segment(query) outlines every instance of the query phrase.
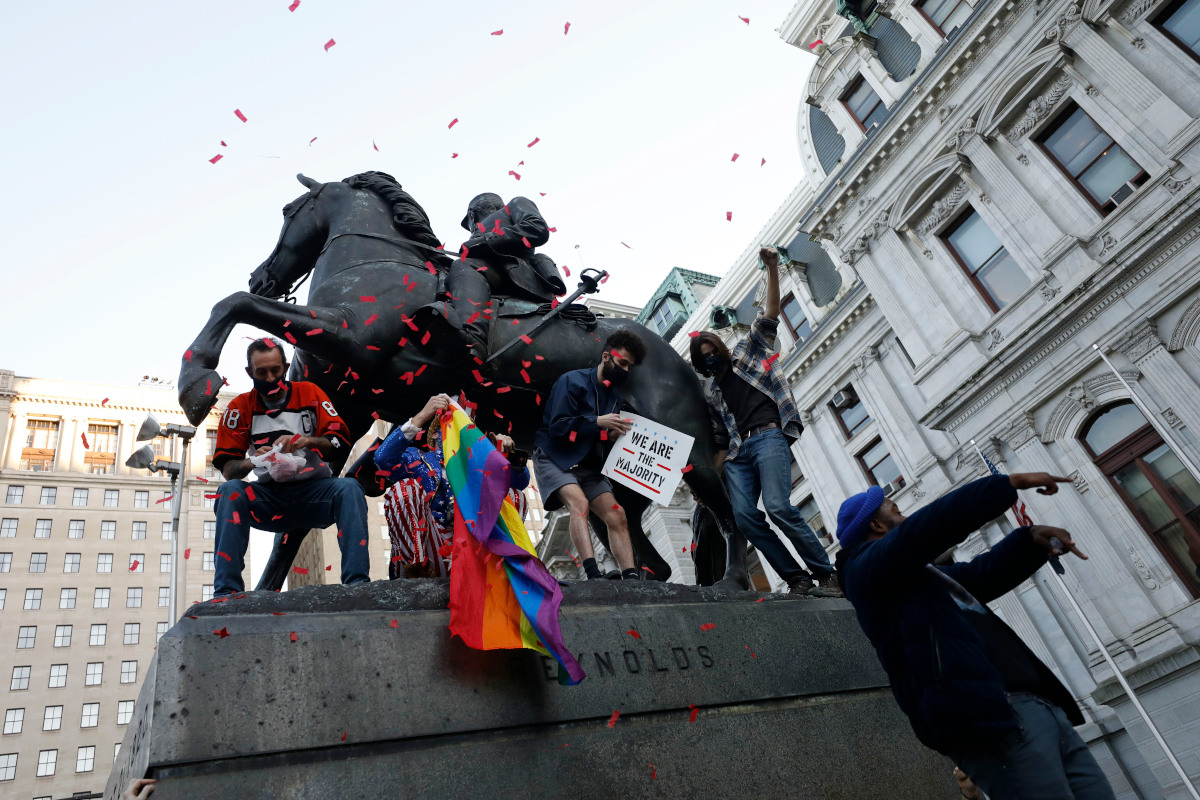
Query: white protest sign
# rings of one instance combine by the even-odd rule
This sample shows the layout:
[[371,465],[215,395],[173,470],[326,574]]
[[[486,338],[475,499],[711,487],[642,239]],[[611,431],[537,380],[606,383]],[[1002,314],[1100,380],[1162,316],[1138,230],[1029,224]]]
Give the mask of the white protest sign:
[[619,437],[615,442],[602,471],[604,475],[633,489],[664,506],[668,505],[682,477],[682,469],[686,466],[694,441],[692,437],[636,414],[622,414],[623,418],[632,420],[633,425],[629,432]]

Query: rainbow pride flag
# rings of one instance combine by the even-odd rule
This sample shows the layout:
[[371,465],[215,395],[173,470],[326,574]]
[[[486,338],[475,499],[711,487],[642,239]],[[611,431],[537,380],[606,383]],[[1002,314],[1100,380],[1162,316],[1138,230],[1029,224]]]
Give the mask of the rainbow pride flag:
[[441,420],[445,474],[455,496],[454,529],[450,600],[450,631],[472,648],[484,650],[528,648],[553,657],[559,662],[559,683],[575,685],[587,676],[564,643],[559,624],[559,610],[562,599],[561,587],[538,558],[519,513],[507,496],[511,481],[508,461],[473,423],[461,408],[453,405]]

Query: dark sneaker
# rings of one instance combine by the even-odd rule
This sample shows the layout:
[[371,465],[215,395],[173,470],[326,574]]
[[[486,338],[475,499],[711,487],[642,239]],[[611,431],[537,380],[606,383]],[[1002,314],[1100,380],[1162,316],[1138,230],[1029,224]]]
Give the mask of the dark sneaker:
[[805,574],[800,577],[788,582],[789,594],[807,594],[817,586],[808,574]]
[[844,594],[839,583],[836,572],[832,572],[827,575],[818,579],[817,584],[807,593],[811,596],[815,597],[838,598],[843,598]]

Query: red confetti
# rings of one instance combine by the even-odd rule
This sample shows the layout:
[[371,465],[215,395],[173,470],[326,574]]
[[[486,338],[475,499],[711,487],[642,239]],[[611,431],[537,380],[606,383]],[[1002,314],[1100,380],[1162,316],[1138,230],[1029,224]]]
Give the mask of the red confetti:
[[615,709],[608,722],[608,727],[613,728],[620,716],[620,711]]
[[521,179],[521,175],[510,169],[507,173],[515,177],[515,179],[519,181]]
[[138,560],[134,560],[129,567],[129,571],[132,572],[136,571],[138,566],[141,562]]
[[727,222],[732,220],[732,212],[730,211],[726,213]]
[[315,328],[306,332],[306,336],[314,336],[323,333],[323,329],[319,328]]
[[231,557],[225,553],[218,550],[217,555],[218,555],[223,558],[227,561],[231,561]]
[[374,296],[365,295],[360,297],[360,301],[366,303],[372,303],[376,302],[376,297]]
[[[84,449],[91,449],[87,439],[86,433],[81,433],[82,442]],[[157,502],[162,502],[161,500]]]
[[184,355],[185,360],[190,362],[193,355],[193,351],[189,348]]
[[760,167],[764,165],[766,161],[765,158],[762,158],[761,160]]
[[705,623],[700,626],[701,631],[707,631],[715,629],[716,625],[713,623]]
[[373,147],[378,153],[379,149],[374,140],[372,140]]
[[731,158],[731,162],[736,162],[739,157],[739,154],[735,152]]
[[431,335],[430,331],[426,331],[420,341],[421,345],[426,345],[430,341]]
[[622,241],[623,242],[620,242],[622,245],[629,249],[633,249],[628,244]]
[[577,434],[576,431],[572,430],[569,436],[569,440],[573,443],[576,439]]
[[656,770],[653,765],[652,763],[648,762],[648,766],[650,766],[651,770],[651,776],[652,780],[657,778],[656,777]]
[[552,227],[548,228],[548,231],[554,233],[552,232],[557,232],[557,231],[556,227]]
[[564,28],[564,35],[567,35],[571,26],[571,24],[569,21],[565,23]]
[[331,571],[331,565],[327,565],[325,569],[325,571]]
[[297,641],[297,636],[296,632],[292,631],[291,633],[290,631],[290,641],[294,643]]
[[681,469],[681,473],[686,473],[692,470],[693,469],[693,465],[689,464],[682,468]]
[[288,8],[289,12],[294,12],[300,4],[301,0],[294,0]]
[[378,318],[378,314],[373,314],[364,321],[364,326],[368,326],[375,322]]
[[530,148],[539,142],[540,141],[540,137],[535,137],[535,139],[526,146]]
[[532,345],[533,339],[527,335],[523,334],[519,337],[526,345]]
[[104,397],[101,403],[102,407],[106,405],[109,401],[109,397]]
[[525,369],[520,369],[520,373],[523,379],[527,384],[531,382],[529,375]]
[[627,634],[631,635],[634,639],[640,639],[640,633],[635,630],[627,630]]
[[449,123],[448,128],[453,128],[455,124],[457,124],[459,120],[458,118],[455,118]]
[[499,36],[503,34],[504,33],[503,29],[501,29],[496,31],[492,31],[490,35],[495,36]]
[[778,352],[766,359],[762,360],[763,367],[765,371],[769,371],[774,362],[778,359],[780,355]]
[[764,602],[766,598],[760,598],[755,601],[757,603]]
[[226,626],[221,629],[212,631],[214,634],[219,636],[221,639],[225,638],[230,635]]
[[697,718],[699,709],[694,706],[691,708],[691,712],[689,716],[689,722],[694,723]]
[[336,44],[336,41],[332,38],[324,45],[324,51],[328,52],[330,48]]
[[390,627],[393,628],[397,628],[398,626],[398,620],[394,619],[390,621]]
[[159,500],[155,501],[155,504],[162,504],[167,502],[173,499],[173,495],[167,495]]
[[340,741],[346,741],[346,740],[348,736],[348,731],[344,731]]
[[741,17],[739,14],[738,18],[742,21],[748,25],[749,25],[750,21],[748,17]]
[[239,512],[235,510],[232,513],[232,520],[235,524],[240,525],[240,517]]
[[307,568],[297,567],[294,566],[292,570],[294,572],[301,575],[305,575],[309,574],[309,570]]
[[209,159],[211,164],[215,164],[224,157],[222,154],[216,154],[213,158]]
[[187,548],[186,550],[185,548],[184,559],[187,560],[191,557],[190,556],[191,548]]
[[448,545],[444,545],[438,549],[438,554],[443,557],[447,557],[451,555],[452,549],[451,545],[447,544]]
[[244,123],[248,121],[246,116],[239,109],[235,109],[234,113],[237,117],[239,119]]
[[309,145],[310,147],[312,143],[316,141],[318,137],[315,136],[310,140]]
[[454,159],[458,157],[460,155],[457,153],[452,153],[452,159]]
[[293,345],[297,344],[296,338],[289,332],[285,332],[284,335],[287,340]]

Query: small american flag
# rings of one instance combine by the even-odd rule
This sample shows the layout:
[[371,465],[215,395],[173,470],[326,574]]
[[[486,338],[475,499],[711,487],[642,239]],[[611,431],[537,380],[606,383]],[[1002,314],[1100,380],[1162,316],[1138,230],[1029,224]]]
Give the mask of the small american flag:
[[[1023,501],[1019,497],[1017,502],[1012,505],[1012,510],[1019,526],[1031,526],[1034,524]],[[978,452],[992,475],[1003,475],[998,469],[982,451]]]

